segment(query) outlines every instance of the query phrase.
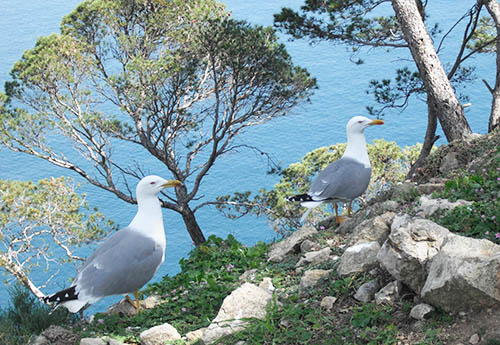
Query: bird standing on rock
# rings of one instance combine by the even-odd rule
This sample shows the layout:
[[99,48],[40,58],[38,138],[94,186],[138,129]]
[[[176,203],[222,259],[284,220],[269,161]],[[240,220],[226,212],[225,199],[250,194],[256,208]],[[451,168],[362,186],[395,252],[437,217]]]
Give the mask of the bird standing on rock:
[[346,127],[347,137],[347,147],[342,157],[336,161],[333,162],[320,172],[312,182],[307,193],[295,195],[287,198],[290,201],[298,201],[300,204],[308,209],[301,218],[302,223],[304,221],[311,210],[324,202],[333,203],[335,210],[337,224],[340,224],[344,219],[338,215],[338,202],[349,203],[348,208],[348,216],[351,216],[352,210],[352,200],[364,193],[369,184],[371,176],[371,167],[367,151],[366,142],[364,131],[367,127],[374,125],[381,125],[385,123],[381,120],[372,120],[363,116],[355,116],[348,122]]
[[[101,298],[112,295],[121,295],[125,294],[127,299],[138,311],[140,307],[139,299],[137,291],[152,278],[164,260],[165,254],[166,241],[161,208],[158,195],[164,188],[179,186],[181,182],[177,180],[166,180],[160,177],[151,175],[141,179],[136,188],[138,211],[129,225],[115,233],[90,255],[70,287],[44,298],[44,303],[54,303],[65,306],[70,312],[75,313],[81,310],[86,305],[95,303]],[[134,302],[127,294],[132,292],[136,298]]]

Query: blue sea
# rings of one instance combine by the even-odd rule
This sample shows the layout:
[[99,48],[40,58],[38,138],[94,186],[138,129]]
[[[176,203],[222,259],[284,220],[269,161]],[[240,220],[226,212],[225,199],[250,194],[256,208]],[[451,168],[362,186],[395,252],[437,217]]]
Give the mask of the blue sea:
[[[370,80],[392,77],[396,68],[406,66],[413,67],[408,50],[387,52],[382,49],[364,49],[358,56],[364,60],[364,64],[356,65],[350,62],[351,54],[344,46],[321,43],[310,44],[304,40],[290,42],[285,35],[279,34],[296,64],[306,68],[317,79],[319,88],[309,102],[298,106],[287,116],[247,130],[241,137],[242,142],[256,146],[272,155],[273,159],[285,166],[297,161],[309,151],[322,146],[345,141],[345,124],[352,115],[366,114],[366,106],[375,103],[366,92]],[[9,71],[25,50],[33,47],[38,37],[58,32],[61,18],[79,4],[78,0],[0,0],[0,85],[9,79]],[[0,148],[0,179],[37,180],[52,176],[69,176],[82,184],[80,191],[87,193],[88,202],[122,227],[127,225],[135,213],[135,206],[127,204],[111,194],[90,185],[74,173],[54,166],[42,160]],[[204,197],[199,201],[212,200],[218,195],[247,190],[256,192],[262,187],[270,189],[278,181],[278,177],[266,174],[268,161],[251,151],[242,151],[220,159],[203,184],[200,193]],[[278,237],[263,218],[249,216],[233,221],[226,218],[214,208],[205,207],[195,214],[206,236],[213,234],[223,237],[232,234],[243,243],[251,245],[259,241],[269,242]],[[423,140],[426,127],[426,106],[422,101],[413,100],[404,112],[386,111],[384,118],[386,125],[366,130],[368,142],[378,138],[394,141],[402,146],[412,145]],[[494,55],[483,55],[470,60],[471,64],[476,66],[477,81],[460,90],[469,97],[472,106],[466,109],[466,115],[474,132],[485,134],[492,100],[481,79],[494,85],[495,67]],[[167,240],[166,260],[152,281],[159,281],[165,275],[173,275],[179,271],[179,259],[187,255],[193,246],[180,216],[170,211],[164,211]],[[273,15],[283,7],[298,8],[303,1],[293,0],[273,1],[257,0],[249,1],[228,0],[222,1],[236,18],[260,25],[272,25]],[[470,2],[454,1],[430,1],[427,9],[430,22],[438,21],[444,35],[468,9]],[[121,152],[132,163],[136,161],[152,173],[170,178],[168,171],[157,164],[143,151]],[[459,47],[463,22],[451,35],[439,54],[444,64],[450,64]],[[75,272],[72,264],[62,268],[54,284],[43,290],[48,294],[68,285]],[[90,313],[101,311],[120,298],[105,298],[90,309]],[[8,305],[7,283],[0,283],[0,308]],[[48,278],[42,267],[32,275],[40,285]],[[80,249],[81,255],[87,255],[94,247]],[[390,6],[380,9],[380,14],[390,13]],[[441,138],[436,145],[447,143]]]

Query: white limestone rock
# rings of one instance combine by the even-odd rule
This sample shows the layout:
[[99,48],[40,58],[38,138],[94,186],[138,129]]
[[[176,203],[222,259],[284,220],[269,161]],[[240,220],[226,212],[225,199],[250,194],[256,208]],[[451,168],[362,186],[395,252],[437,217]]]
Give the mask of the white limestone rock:
[[267,305],[271,300],[272,294],[268,289],[264,289],[250,283],[245,283],[224,299],[223,303],[216,317],[205,331],[201,339],[201,343],[206,345],[211,344],[221,337],[244,329],[248,323],[245,319],[253,318],[262,319],[266,318]]
[[272,245],[268,253],[268,262],[282,262],[286,255],[293,253],[298,253],[300,250],[300,246],[302,242],[312,236],[318,232],[314,227],[305,225],[291,235],[283,240]]
[[455,208],[459,206],[468,206],[472,204],[472,202],[463,200],[458,200],[454,202],[450,202],[449,200],[445,199],[437,198],[439,199],[434,199],[427,195],[422,195],[419,200],[420,206],[416,210],[418,215],[426,218],[432,215],[436,212],[440,210],[450,210]]
[[313,265],[323,263],[328,261],[330,257],[332,250],[328,247],[327,247],[320,250],[307,252],[303,255],[297,263],[296,266],[297,267],[308,265]]
[[304,272],[304,274],[301,279],[299,287],[299,293],[303,293],[307,291],[309,289],[317,285],[320,280],[331,273],[331,270],[313,269],[314,270],[309,270]]
[[366,271],[371,269],[377,265],[377,255],[380,248],[380,244],[376,241],[365,243],[360,243],[351,247],[347,248],[341,257],[341,261],[338,267],[338,275],[343,276],[349,275],[353,273]]
[[142,332],[139,336],[142,345],[163,345],[167,341],[177,340],[181,339],[179,332],[171,325],[167,323],[159,325]]
[[390,235],[378,253],[377,259],[381,267],[387,271],[396,279],[401,281],[407,285],[418,294],[423,286],[427,278],[427,264],[439,251],[442,244],[446,237],[450,235],[450,231],[429,220],[423,219],[411,219],[404,217],[395,217]]
[[410,317],[417,320],[425,320],[428,315],[435,310],[435,308],[428,304],[424,303],[420,303],[413,307],[410,312]]
[[496,307],[500,307],[500,246],[484,239],[481,240],[454,235],[447,237],[438,254],[433,257],[429,266],[429,273],[421,292],[423,299],[434,306],[438,306],[447,311],[465,311]]

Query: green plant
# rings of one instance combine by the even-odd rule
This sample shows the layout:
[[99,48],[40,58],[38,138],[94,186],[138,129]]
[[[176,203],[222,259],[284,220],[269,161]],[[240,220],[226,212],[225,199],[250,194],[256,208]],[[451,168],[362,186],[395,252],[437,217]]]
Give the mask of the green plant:
[[51,325],[68,325],[77,320],[76,317],[68,313],[66,309],[60,308],[53,311],[45,305],[38,301],[25,287],[15,284],[9,291],[11,302],[9,308],[0,310],[0,343],[6,345],[27,344],[30,338],[35,335],[39,335],[40,333]]
[[377,326],[378,325],[388,321],[391,319],[390,313],[392,308],[388,305],[378,306],[372,303],[368,303],[363,305],[354,312],[351,319],[351,325],[354,327],[360,328]]
[[462,174],[446,182],[445,188],[443,192],[436,194],[437,197],[447,198],[453,201],[460,199],[472,201],[471,206],[460,206],[450,211],[445,212],[438,215],[433,219],[437,222],[452,231],[462,235],[477,238],[486,238],[500,245],[500,147],[497,154],[488,166]]

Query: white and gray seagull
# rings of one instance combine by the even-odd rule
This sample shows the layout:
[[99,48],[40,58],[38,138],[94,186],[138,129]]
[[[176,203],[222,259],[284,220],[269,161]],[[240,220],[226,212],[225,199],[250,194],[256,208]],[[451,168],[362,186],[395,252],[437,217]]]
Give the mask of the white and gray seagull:
[[[166,180],[160,177],[151,175],[141,179],[136,188],[136,194],[138,209],[136,215],[128,226],[116,232],[90,255],[70,287],[44,298],[44,303],[54,303],[65,306],[70,312],[75,313],[79,311],[85,306],[96,302],[104,297],[112,295],[126,295],[127,300],[139,311],[140,305],[137,291],[152,278],[164,260],[165,254],[166,241],[161,208],[158,195],[163,188],[179,186],[181,182],[177,180]],[[127,295],[132,292],[135,297],[135,302]]]
[[301,218],[302,223],[311,210],[316,207],[325,202],[333,203],[335,209],[337,225],[343,220],[338,214],[338,202],[349,203],[348,210],[349,217],[352,212],[351,204],[354,199],[364,193],[369,184],[371,176],[371,167],[368,155],[364,130],[368,127],[374,125],[381,125],[385,123],[381,120],[372,120],[363,116],[355,116],[348,122],[346,127],[347,137],[347,147],[342,157],[336,161],[333,162],[320,172],[312,182],[307,193],[295,195],[287,198],[290,201],[299,201],[301,205],[308,209]]

